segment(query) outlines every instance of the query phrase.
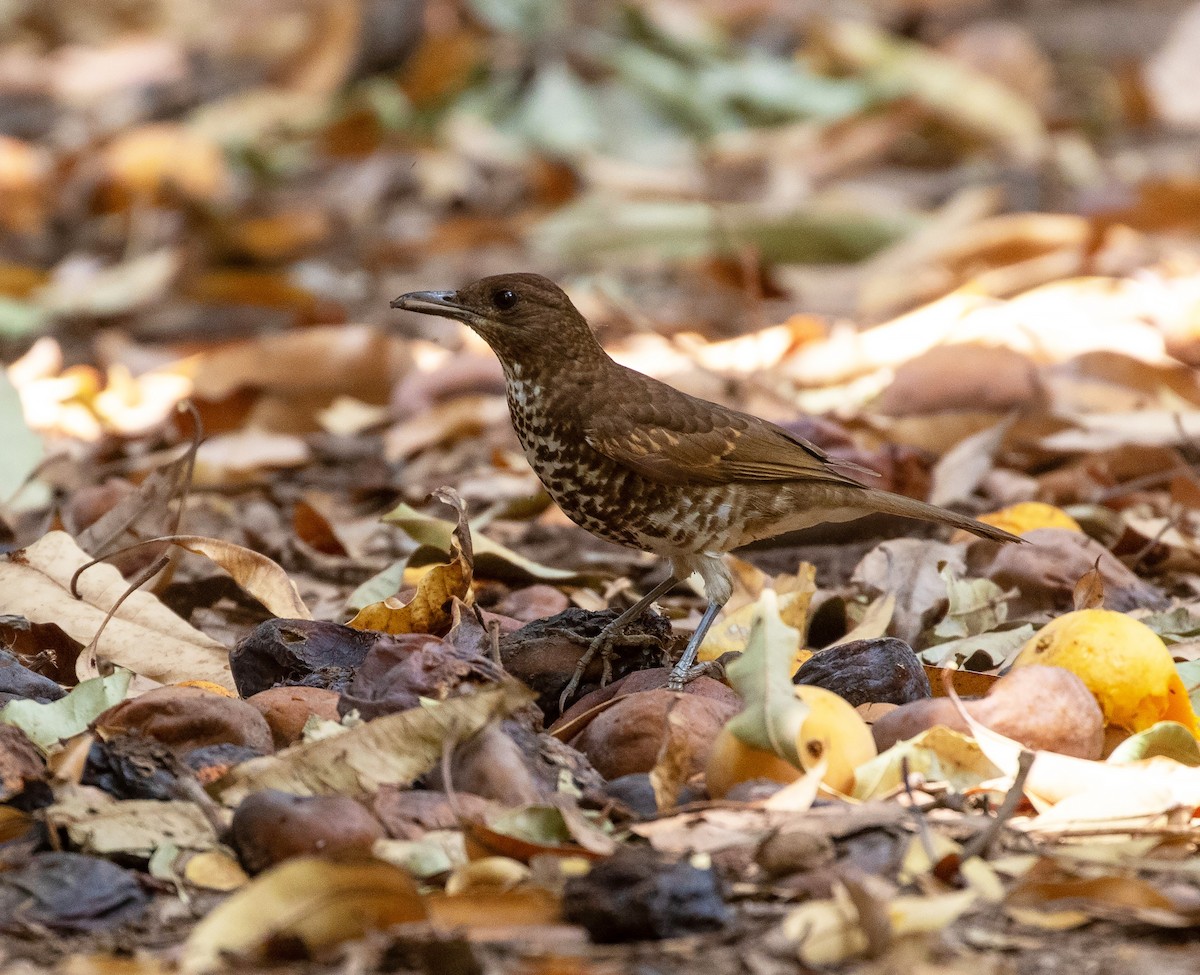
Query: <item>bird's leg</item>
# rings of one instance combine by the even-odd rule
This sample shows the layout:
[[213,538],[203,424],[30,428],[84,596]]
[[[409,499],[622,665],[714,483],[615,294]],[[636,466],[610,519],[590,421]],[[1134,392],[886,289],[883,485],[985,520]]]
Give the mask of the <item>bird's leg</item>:
[[611,665],[612,647],[616,637],[624,626],[637,619],[660,597],[676,584],[674,576],[668,576],[629,608],[605,626],[599,635],[593,639],[579,660],[571,678],[559,698],[560,711],[564,711],[567,703],[577,688],[589,663],[599,652],[604,663],[604,672],[602,676],[601,686],[606,685],[611,678]]
[[689,641],[680,659],[670,674],[666,685],[668,690],[679,691],[695,676],[691,673],[700,646],[708,630],[723,607],[723,602],[709,601],[698,626]]

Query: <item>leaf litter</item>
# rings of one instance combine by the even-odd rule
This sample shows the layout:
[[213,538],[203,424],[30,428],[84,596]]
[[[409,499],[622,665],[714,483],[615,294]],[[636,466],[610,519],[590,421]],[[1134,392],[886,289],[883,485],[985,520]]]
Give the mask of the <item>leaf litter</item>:
[[[972,971],[1005,955],[1022,971],[1114,958],[1115,971],[1190,969],[1186,947],[1149,933],[1188,929],[1200,918],[1196,704],[1200,701],[1197,449],[1200,180],[1189,145],[1200,111],[1190,61],[1196,11],[1021,10],[904,4],[849,20],[767,5],[426,3],[237,5],[198,20],[178,2],[90,12],[66,1],[0,13],[0,441],[0,723],[0,963],[8,970],[100,970],[189,971],[527,965],[734,966]],[[459,285],[492,270],[537,270],[560,280],[618,359],[692,393],[775,419],[841,459],[879,473],[878,487],[958,507],[1026,538],[1020,547],[937,536],[885,519],[786,536],[731,558],[738,590],[702,647],[708,674],[672,693],[660,665],[703,607],[680,585],[631,631],[607,689],[596,666],[566,716],[554,705],[585,643],[659,579],[651,559],[588,537],[548,503],[506,422],[498,367],[472,335],[386,310],[395,293]]]

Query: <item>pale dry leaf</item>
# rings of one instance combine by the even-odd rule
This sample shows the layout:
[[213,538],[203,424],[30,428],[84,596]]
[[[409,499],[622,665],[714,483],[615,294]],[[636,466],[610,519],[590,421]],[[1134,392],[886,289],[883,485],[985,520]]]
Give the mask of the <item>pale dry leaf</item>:
[[191,802],[136,799],[116,800],[97,789],[85,786],[67,786],[56,793],[57,801],[44,811],[48,823],[56,828],[64,828],[76,848],[99,855],[121,854],[148,857],[158,848],[168,846],[199,851],[216,849],[220,842],[209,819],[196,804]]
[[274,616],[283,618],[312,620],[312,614],[304,602],[295,584],[280,565],[261,553],[224,540],[195,535],[173,535],[160,540],[169,543],[206,558],[230,574],[242,589],[261,603]]
[[[1135,763],[1119,765],[1082,759],[1050,752],[1038,751],[1025,780],[1025,794],[1039,811],[1044,811],[1069,797],[1086,793],[1105,794],[1111,796],[1156,794],[1160,796],[1165,808],[1200,809],[1200,769],[1183,765],[1170,759],[1159,757]],[[982,752],[1005,775],[1012,778],[1016,775],[1023,746],[981,724],[960,706],[959,713],[970,729]]]
[[186,975],[197,975],[223,968],[226,953],[236,954],[244,961],[255,959],[265,961],[270,944],[298,940],[312,953],[396,924],[423,921],[427,912],[412,876],[400,868],[376,859],[337,862],[316,857],[296,857],[266,871],[212,910],[193,930],[183,948],[180,969]]
[[392,427],[384,433],[384,457],[390,464],[403,461],[429,448],[478,434],[485,429],[509,422],[508,405],[502,396],[461,396],[440,404]]
[[1046,450],[1069,453],[1081,452],[1090,453],[1130,446],[1173,446],[1195,439],[1200,433],[1200,411],[1164,410],[1142,409],[1128,412],[1083,414],[1062,418],[1070,421],[1074,428],[1051,434],[1041,439],[1040,446]]
[[217,435],[206,440],[197,451],[194,472],[194,482],[199,486],[216,486],[255,480],[265,470],[302,467],[311,460],[311,450],[302,437],[247,427],[236,432]]
[[922,632],[935,622],[946,603],[946,584],[940,573],[939,565],[960,574],[964,573],[965,561],[961,547],[931,540],[915,539],[893,539],[878,545],[863,557],[852,573],[851,582],[873,596],[890,595],[896,598],[891,623],[891,634],[911,644],[916,643]]
[[341,794],[361,799],[372,796],[382,784],[407,785],[440,762],[445,742],[459,743],[475,734],[491,721],[501,719],[533,700],[532,692],[515,682],[505,682],[470,695],[422,705],[406,711],[380,717],[333,736],[295,745],[276,754],[240,763],[213,787],[224,803],[233,806],[250,793],[272,787],[300,795]]
[[87,258],[69,259],[59,266],[51,283],[39,292],[38,299],[42,306],[60,315],[87,316],[103,316],[127,314],[144,308],[163,299],[184,265],[181,251],[168,247],[147,253],[109,267],[102,267]]
[[887,593],[876,598],[866,607],[858,621],[843,636],[838,642],[842,644],[860,640],[875,639],[886,635],[890,627],[896,604],[895,594]]
[[[65,532],[50,532],[33,545],[9,554],[0,564],[0,614],[22,615],[34,623],[55,623],[73,639],[86,646],[93,639],[111,607],[129,586],[115,568],[101,563],[82,573],[77,584],[81,599],[75,599],[68,590],[73,573],[91,560]],[[165,683],[187,680],[208,680],[232,690],[234,686],[228,663],[228,650],[167,609],[154,595],[139,590],[126,598],[106,627],[98,651],[104,659],[148,678]]]
[[826,775],[829,767],[828,752],[825,752],[820,759],[799,778],[785,785],[762,802],[762,808],[773,811],[793,813],[802,813],[810,809],[822,790],[822,781]]
[[1191,131],[1200,130],[1200,63],[1195,56],[1200,40],[1200,4],[1193,3],[1186,8],[1172,27],[1169,35],[1161,49],[1148,60],[1143,69],[1146,86],[1154,111],[1161,120],[1172,126]]
[[208,400],[221,400],[242,388],[275,390],[292,394],[304,392],[351,393],[370,402],[385,402],[394,382],[410,364],[403,345],[370,325],[337,325],[276,333],[215,349],[181,365],[181,370],[191,374],[196,396]]
[[933,468],[928,502],[943,506],[968,498],[993,467],[996,454],[1016,419],[1016,414],[1012,414],[1002,422],[964,439],[944,455]]
[[[833,899],[813,901],[793,910],[782,922],[783,934],[796,944],[801,961],[812,966],[833,965],[866,954],[870,946],[859,913],[842,885],[836,884]],[[976,891],[969,889],[927,896],[909,895],[894,898],[885,906],[891,937],[940,931],[974,906],[978,899]]]

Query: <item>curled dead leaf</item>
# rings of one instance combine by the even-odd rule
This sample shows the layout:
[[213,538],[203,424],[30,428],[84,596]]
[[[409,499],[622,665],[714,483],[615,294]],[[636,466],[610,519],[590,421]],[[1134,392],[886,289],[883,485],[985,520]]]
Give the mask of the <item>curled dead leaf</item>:
[[450,562],[433,566],[420,578],[415,594],[405,603],[394,595],[363,608],[347,625],[356,629],[375,630],[391,634],[422,633],[444,635],[453,625],[453,607],[455,599],[470,603],[474,563],[472,541],[464,503],[454,490],[442,487],[433,495],[456,510],[457,520],[450,539]]

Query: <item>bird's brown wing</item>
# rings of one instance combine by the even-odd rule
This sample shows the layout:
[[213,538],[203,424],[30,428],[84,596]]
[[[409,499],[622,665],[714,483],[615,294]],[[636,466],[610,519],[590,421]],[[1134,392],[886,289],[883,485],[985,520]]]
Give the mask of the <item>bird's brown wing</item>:
[[669,484],[725,484],[743,481],[814,481],[862,488],[863,484],[835,470],[829,457],[821,449],[767,421],[690,396],[635,372],[645,389],[621,402],[611,403],[585,421],[585,439],[592,448],[650,479]]

